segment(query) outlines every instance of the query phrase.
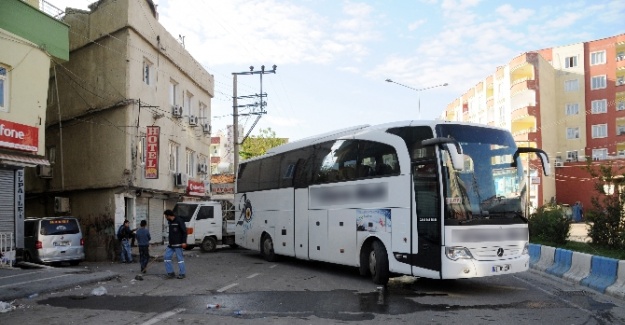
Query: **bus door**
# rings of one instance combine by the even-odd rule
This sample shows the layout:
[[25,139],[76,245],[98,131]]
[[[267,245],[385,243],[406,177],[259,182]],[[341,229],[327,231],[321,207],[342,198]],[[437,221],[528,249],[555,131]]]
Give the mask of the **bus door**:
[[414,191],[414,198],[412,202],[414,206],[413,213],[414,220],[412,224],[413,252],[411,261],[411,265],[436,272],[440,277],[442,252],[441,247],[441,240],[442,222],[440,194],[438,182],[438,167],[435,159],[429,160],[414,161],[412,165],[412,175]]

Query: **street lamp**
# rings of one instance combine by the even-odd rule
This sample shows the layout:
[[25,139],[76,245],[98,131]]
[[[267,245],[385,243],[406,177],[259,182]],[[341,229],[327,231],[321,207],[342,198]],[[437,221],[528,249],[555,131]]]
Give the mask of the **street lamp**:
[[[387,82],[396,84],[415,91],[419,93],[422,91],[432,89],[432,88],[443,87],[448,86],[448,83],[445,83],[437,85],[421,88],[415,88],[396,82],[390,79],[386,79],[385,81]],[[421,119],[420,100],[420,96],[419,94],[418,103],[418,118]]]

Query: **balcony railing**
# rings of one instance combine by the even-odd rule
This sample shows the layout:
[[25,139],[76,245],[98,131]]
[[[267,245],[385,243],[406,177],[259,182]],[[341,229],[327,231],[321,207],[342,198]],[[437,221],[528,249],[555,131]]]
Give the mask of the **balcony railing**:
[[59,8],[44,0],[39,0],[39,8],[40,10],[56,19],[61,20],[65,14],[65,11],[60,9]]

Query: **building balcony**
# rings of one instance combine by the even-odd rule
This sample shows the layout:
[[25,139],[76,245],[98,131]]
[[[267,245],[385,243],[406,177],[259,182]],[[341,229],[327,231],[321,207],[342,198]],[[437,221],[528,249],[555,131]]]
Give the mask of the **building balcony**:
[[221,161],[221,157],[217,157],[219,156],[215,157],[211,157],[211,164],[219,164]]
[[526,91],[530,91],[534,92],[536,88],[536,80],[528,79],[523,79],[511,84],[510,92],[510,96],[512,97]]
[[536,107],[534,106],[523,106],[512,110],[511,115],[511,120],[512,122],[521,121],[525,120],[527,117],[531,117],[535,119],[536,111]]

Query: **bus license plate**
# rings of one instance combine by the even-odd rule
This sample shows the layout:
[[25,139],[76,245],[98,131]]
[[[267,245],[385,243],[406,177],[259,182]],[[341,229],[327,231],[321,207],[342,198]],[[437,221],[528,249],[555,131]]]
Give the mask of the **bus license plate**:
[[492,266],[492,271],[493,273],[500,272],[505,272],[510,270],[510,264],[506,264],[504,265],[496,265]]

